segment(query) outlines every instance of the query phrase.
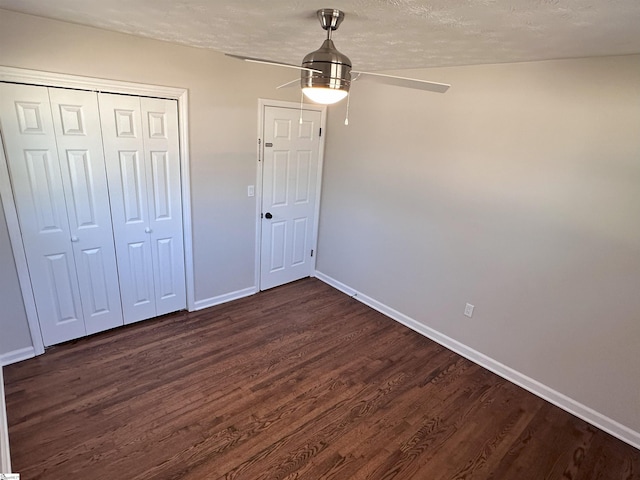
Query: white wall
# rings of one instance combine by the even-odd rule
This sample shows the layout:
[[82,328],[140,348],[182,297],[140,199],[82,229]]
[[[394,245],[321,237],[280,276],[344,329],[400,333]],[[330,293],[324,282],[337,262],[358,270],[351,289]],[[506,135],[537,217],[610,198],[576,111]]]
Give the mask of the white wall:
[[1,199],[0,200],[0,319],[0,365],[2,365],[2,354],[24,349],[32,346],[31,337],[27,323],[25,309],[21,299],[21,292],[18,280],[15,263],[8,233]]
[[[354,86],[349,127],[342,126],[344,105],[330,108],[317,269],[338,280],[640,432],[640,381],[637,352],[640,341],[640,142],[640,56],[625,57],[441,69],[406,73],[454,84],[446,95],[424,94],[362,83]],[[255,183],[257,97],[297,101],[298,91],[276,92],[272,87],[292,78],[289,72],[234,61],[214,52],[179,46],[0,10],[0,65],[188,88],[190,92],[190,134],[196,300],[203,300],[253,286],[255,199],[246,197],[246,185]],[[16,297],[17,281],[4,221],[0,218],[0,303],[0,354],[24,347],[28,334],[23,309]],[[477,306],[472,320],[461,315],[466,301]]]
[[[516,370],[640,433],[640,122],[640,56],[616,57],[410,71],[402,74],[453,84],[445,95],[414,92],[362,83],[352,89],[350,126],[343,126],[344,106],[329,112],[317,270],[449,337]],[[472,320],[462,315],[466,301],[476,306]]]
[[[276,86],[292,79],[295,75],[285,69],[250,64],[225,57],[220,53],[121,34],[0,10],[0,65],[126,81],[188,88],[190,96],[190,150],[191,156],[193,237],[196,301],[202,301],[254,286],[255,198],[247,198],[247,185],[255,184],[258,98],[268,98],[297,101],[299,92],[294,89],[275,90]],[[0,285],[12,285],[9,290],[0,289],[0,302],[2,306],[0,354],[24,347],[27,318],[21,313],[9,318],[4,306],[9,304],[18,311],[21,307],[14,292],[17,284],[14,267],[0,269]],[[0,218],[0,260],[11,257],[5,222]]]

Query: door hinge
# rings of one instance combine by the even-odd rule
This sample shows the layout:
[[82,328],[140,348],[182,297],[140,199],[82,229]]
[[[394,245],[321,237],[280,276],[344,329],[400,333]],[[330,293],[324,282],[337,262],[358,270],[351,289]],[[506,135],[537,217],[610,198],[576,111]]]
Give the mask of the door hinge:
[[320,126],[319,131],[319,137],[323,136],[322,135],[322,129]]
[[314,250],[312,248],[311,252],[311,256],[312,258],[314,254]]
[[262,139],[258,138],[258,160],[260,163],[261,159],[261,140]]
[[262,219],[264,218],[264,214],[262,212],[260,215],[261,220]]

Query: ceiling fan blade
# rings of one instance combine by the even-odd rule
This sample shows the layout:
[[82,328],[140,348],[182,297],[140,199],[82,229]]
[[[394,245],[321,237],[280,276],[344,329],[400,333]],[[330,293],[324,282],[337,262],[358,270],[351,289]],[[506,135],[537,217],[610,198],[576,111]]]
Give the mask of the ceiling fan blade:
[[297,86],[300,84],[300,79],[298,78],[293,80],[276,87],[276,89],[286,88],[290,87]]
[[278,62],[262,59],[249,57],[230,54],[224,54],[227,56],[249,62],[283,67],[290,68],[298,70],[303,70],[318,73],[322,73],[320,70],[303,67],[296,65]]
[[374,82],[402,87],[422,90],[440,93],[444,93],[449,89],[450,85],[446,84],[417,79],[377,73],[358,71],[351,70],[353,73],[358,75],[357,80],[369,80]]

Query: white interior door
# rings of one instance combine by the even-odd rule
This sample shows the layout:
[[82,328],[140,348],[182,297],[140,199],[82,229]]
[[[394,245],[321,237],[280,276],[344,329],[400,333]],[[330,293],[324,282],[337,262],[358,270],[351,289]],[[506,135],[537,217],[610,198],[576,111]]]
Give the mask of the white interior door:
[[186,308],[181,196],[177,128],[177,106],[175,101],[108,94],[100,94],[99,98],[114,232],[125,324]]
[[314,243],[315,205],[320,139],[321,111],[303,110],[302,117],[299,109],[266,106],[264,113],[261,247],[260,288],[263,290],[309,276],[313,269],[312,247]]
[[46,87],[6,84],[0,84],[0,119],[15,202],[43,340],[46,346],[86,335],[67,213],[62,176],[58,156],[48,92]]
[[50,88],[49,94],[66,201],[70,231],[82,304],[86,333],[91,334],[118,326],[123,324],[119,284],[115,251],[99,114],[96,93],[92,92],[54,88]]

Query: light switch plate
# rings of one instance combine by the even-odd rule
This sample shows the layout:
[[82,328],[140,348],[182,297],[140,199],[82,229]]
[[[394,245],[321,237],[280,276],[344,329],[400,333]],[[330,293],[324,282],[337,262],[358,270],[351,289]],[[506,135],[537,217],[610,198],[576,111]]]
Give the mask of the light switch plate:
[[464,314],[464,315],[468,317],[472,317],[474,308],[474,305],[467,303],[465,307]]

